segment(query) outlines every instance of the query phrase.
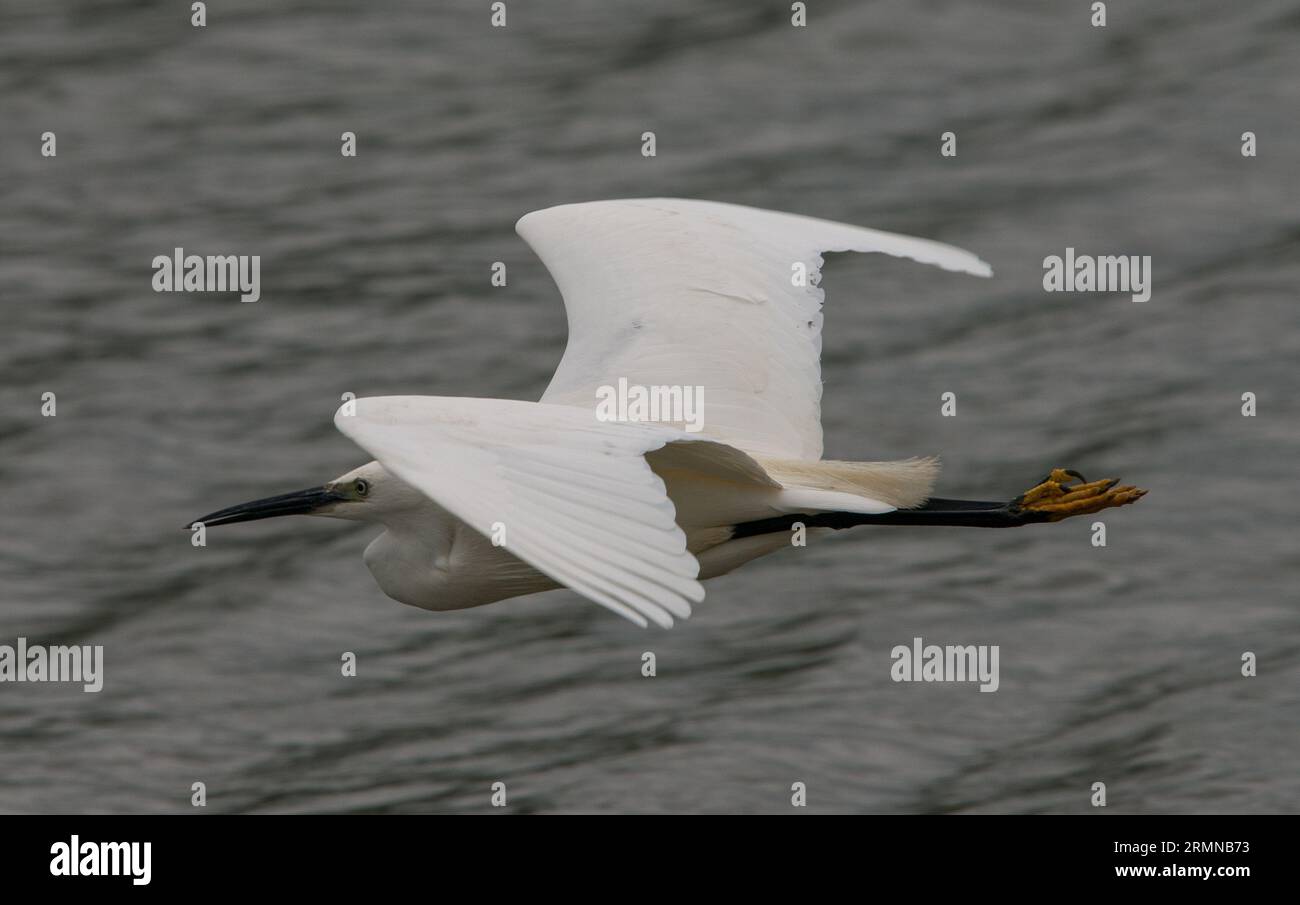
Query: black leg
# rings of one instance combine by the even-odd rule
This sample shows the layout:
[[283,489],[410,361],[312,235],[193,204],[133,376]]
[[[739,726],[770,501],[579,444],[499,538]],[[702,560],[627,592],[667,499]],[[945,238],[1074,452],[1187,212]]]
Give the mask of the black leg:
[[732,539],[790,530],[795,523],[801,523],[808,527],[821,527],[839,530],[864,525],[909,525],[1004,528],[1051,520],[1049,514],[1022,509],[1017,501],[1003,502],[960,500],[933,498],[922,507],[874,515],[843,512],[786,515],[736,525]]
[[1079,472],[1066,469],[1055,469],[1034,487],[1009,502],[995,502],[933,498],[921,507],[873,515],[844,512],[828,512],[784,515],[735,525],[733,539],[789,531],[796,522],[811,527],[842,529],[864,525],[908,525],[1004,528],[1060,520],[1134,502],[1147,492],[1132,486],[1119,486],[1116,479],[1087,482]]

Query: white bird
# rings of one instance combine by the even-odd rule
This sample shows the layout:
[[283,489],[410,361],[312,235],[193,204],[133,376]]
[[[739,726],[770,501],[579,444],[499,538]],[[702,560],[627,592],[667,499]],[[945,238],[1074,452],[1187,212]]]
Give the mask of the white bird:
[[[967,251],[931,241],[795,215],[698,200],[640,199],[564,205],[526,214],[515,227],[547,266],[563,296],[570,331],[564,355],[541,401],[407,396],[364,398],[342,405],[335,426],[377,459],[319,487],[223,509],[197,520],[207,527],[286,514],[305,514],[378,523],[386,529],[366,548],[363,560],[384,592],[398,601],[431,610],[462,609],[564,585],[638,624],[669,627],[705,597],[700,582],[789,545],[799,523],[814,532],[865,524],[1008,526],[1054,520],[1134,501],[1146,491],[1056,468],[1035,487],[1008,503],[931,499],[939,464],[931,458],[876,463],[822,460],[820,360],[823,292],[818,286],[823,252],[878,252],[988,278],[991,268]],[[702,388],[700,428],[678,421],[614,421],[598,418],[598,400],[619,382],[643,388]]]

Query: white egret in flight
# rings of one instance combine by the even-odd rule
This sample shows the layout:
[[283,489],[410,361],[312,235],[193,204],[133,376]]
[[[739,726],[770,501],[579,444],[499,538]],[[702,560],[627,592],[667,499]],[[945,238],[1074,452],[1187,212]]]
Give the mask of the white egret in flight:
[[[321,486],[219,510],[198,520],[208,527],[281,515],[304,514],[377,523],[385,529],[365,550],[364,561],[386,595],[429,610],[461,609],[564,585],[642,626],[651,621],[667,628],[705,597],[700,582],[791,544],[797,522],[813,533],[861,525],[1012,526],[1051,521],[1134,502],[1146,491],[1058,468],[1013,501],[987,502],[932,498],[937,461],[850,462],[822,460],[820,360],[823,292],[818,286],[822,252],[879,252],[978,276],[991,276],[990,266],[966,251],[936,242],[783,213],[696,200],[642,199],[563,205],[525,215],[516,229],[546,264],[564,298],[569,332],[566,350],[541,402],[417,396],[361,398],[336,413],[335,426],[377,459]],[[598,394],[621,381],[641,387],[703,388],[699,425],[598,419]]]

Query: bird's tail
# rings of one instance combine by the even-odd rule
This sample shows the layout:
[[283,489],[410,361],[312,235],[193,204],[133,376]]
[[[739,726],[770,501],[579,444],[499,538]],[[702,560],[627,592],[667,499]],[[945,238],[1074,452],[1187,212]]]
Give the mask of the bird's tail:
[[780,460],[765,459],[760,462],[768,475],[785,487],[795,508],[846,509],[856,510],[860,507],[845,505],[845,497],[877,502],[889,508],[908,509],[923,505],[929,499],[940,469],[937,456],[893,461],[876,462]]

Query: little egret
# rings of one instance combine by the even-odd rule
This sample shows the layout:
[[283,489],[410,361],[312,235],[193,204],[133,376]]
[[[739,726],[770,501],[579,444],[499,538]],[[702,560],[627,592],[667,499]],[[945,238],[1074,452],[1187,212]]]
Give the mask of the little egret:
[[[362,398],[342,405],[335,426],[377,459],[323,485],[219,510],[197,520],[209,527],[295,513],[378,523],[386,529],[365,549],[364,561],[385,594],[401,602],[432,610],[462,609],[563,586],[639,624],[669,626],[705,597],[700,582],[791,544],[794,534],[869,525],[1008,527],[1055,520],[1134,502],[1146,492],[1115,480],[1087,481],[1076,470],[1056,469],[1013,501],[991,502],[931,498],[939,464],[929,457],[879,463],[822,460],[820,360],[823,292],[818,286],[823,252],[878,252],[977,276],[992,276],[988,265],[967,251],[931,241],[784,213],[697,200],[643,199],[570,204],[529,213],[515,227],[553,276],[566,306],[569,336],[562,359],[540,402],[416,396]],[[699,390],[699,422],[604,420],[595,411],[602,391],[614,385]]]

